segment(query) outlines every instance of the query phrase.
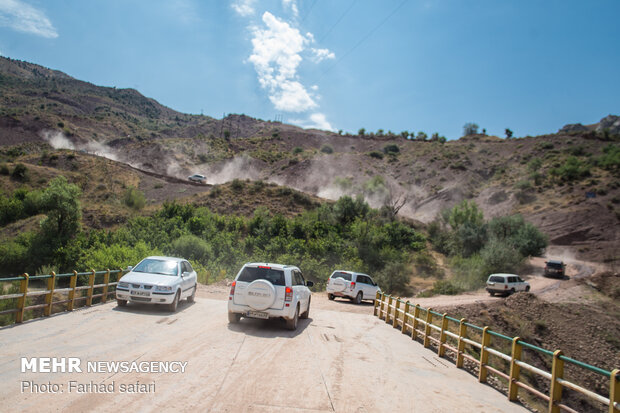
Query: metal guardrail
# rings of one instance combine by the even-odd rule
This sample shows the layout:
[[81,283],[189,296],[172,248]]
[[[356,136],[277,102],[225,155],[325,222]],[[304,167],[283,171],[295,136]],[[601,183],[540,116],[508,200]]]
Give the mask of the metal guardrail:
[[[101,298],[101,304],[107,301],[108,295],[115,292],[108,289],[116,285],[123,274],[124,269],[114,270],[109,270],[99,271],[92,270],[88,272],[79,272],[75,271],[65,274],[56,274],[53,272],[48,275],[29,276],[27,273],[17,277],[4,278],[0,278],[0,283],[5,282],[20,281],[20,293],[0,295],[0,300],[13,299],[17,299],[17,307],[0,311],[0,315],[15,313],[14,323],[22,323],[24,319],[24,311],[43,308],[43,316],[51,316],[53,305],[66,304],[65,311],[71,311],[76,307],[77,301],[85,300],[83,306],[91,306],[95,298]],[[34,291],[28,291],[29,283],[30,280],[41,280],[46,278],[47,282],[46,290]],[[45,295],[45,300],[44,304],[27,305],[27,297]],[[70,277],[69,288],[56,288],[56,280],[62,278]],[[88,275],[88,285],[81,286],[77,286],[77,280],[78,276],[85,276]],[[54,301],[54,293],[67,293],[67,299],[63,300]],[[103,275],[103,283],[97,284],[94,283],[97,275]],[[86,296],[76,296],[76,292],[86,290]],[[117,274],[115,282],[110,282],[110,275]],[[95,289],[102,289],[102,293],[94,294]]]
[[[562,403],[563,388],[571,389],[608,407],[608,413],[620,413],[620,369],[615,369],[611,372],[564,356],[561,350],[550,351],[525,342],[518,337],[509,337],[491,330],[488,326],[480,327],[469,323],[464,318],[459,320],[449,316],[394,297],[378,292],[374,305],[374,315],[400,329],[403,334],[411,334],[412,340],[420,338],[424,346],[428,348],[433,341],[438,347],[438,356],[443,357],[448,349],[456,356],[456,368],[463,368],[465,358],[478,365],[478,381],[485,383],[489,372],[508,380],[508,389],[507,396],[510,401],[515,401],[521,388],[546,401],[549,413],[558,413],[562,410],[574,413],[579,413],[572,408]],[[564,368],[565,362],[609,378],[609,397],[604,396],[564,379]],[[550,373],[521,360],[523,347],[553,358]],[[547,395],[520,380],[521,368],[550,381],[550,389]],[[490,346],[492,337],[511,342],[511,354],[506,354]],[[489,359],[491,355],[499,358],[509,363],[509,371],[505,372],[489,365]],[[468,327],[482,334],[480,342],[470,339],[467,335]],[[476,358],[465,352],[466,344],[480,351],[480,357]],[[449,322],[458,323],[458,334],[449,330]],[[448,344],[448,338],[452,339],[456,345]],[[440,322],[436,324],[432,323],[439,318]],[[433,331],[439,333],[432,336]]]

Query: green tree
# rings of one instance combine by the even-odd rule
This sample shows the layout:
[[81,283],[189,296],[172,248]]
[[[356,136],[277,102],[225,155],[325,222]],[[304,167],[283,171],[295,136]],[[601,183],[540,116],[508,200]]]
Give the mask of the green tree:
[[56,247],[64,245],[67,241],[75,236],[81,230],[81,207],[79,198],[81,194],[81,190],[74,184],[69,184],[64,176],[59,176],[51,181],[43,193],[41,199],[43,209],[47,211],[47,216],[41,223],[41,228],[45,239],[52,242]]
[[360,136],[364,136],[366,131],[365,132],[365,128],[360,128],[358,132],[359,137]]
[[416,140],[421,141],[426,141],[428,139],[428,135],[424,132],[423,131],[419,131],[416,136]]
[[463,126],[463,136],[468,136],[477,134],[479,126],[475,123],[469,122]]
[[510,139],[513,135],[513,131],[508,128],[506,128],[505,131],[506,138]]

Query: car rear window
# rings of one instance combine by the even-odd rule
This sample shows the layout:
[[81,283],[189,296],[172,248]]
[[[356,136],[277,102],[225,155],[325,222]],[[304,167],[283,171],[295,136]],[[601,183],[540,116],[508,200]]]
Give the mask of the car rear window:
[[547,267],[554,269],[562,269],[562,263],[552,262],[548,262],[547,265]]
[[342,278],[347,281],[351,281],[352,277],[350,273],[340,272],[335,272],[337,273],[333,273],[331,277],[332,279],[337,278]]
[[247,282],[252,282],[259,279],[263,279],[269,281],[274,285],[283,286],[285,285],[285,280],[284,271],[276,269],[265,267],[245,267],[242,271],[237,280]]
[[488,280],[491,282],[496,282],[501,283],[505,282],[504,277],[498,276],[493,276]]

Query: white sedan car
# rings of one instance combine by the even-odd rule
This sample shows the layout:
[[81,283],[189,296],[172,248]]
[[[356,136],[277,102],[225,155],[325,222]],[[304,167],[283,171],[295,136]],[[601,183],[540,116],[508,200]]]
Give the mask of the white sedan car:
[[193,302],[197,287],[197,275],[188,261],[180,258],[153,256],[144,259],[134,267],[129,267],[130,271],[119,280],[116,290],[117,304],[122,307],[126,306],[128,301],[135,302],[167,305],[170,311],[175,312],[180,300],[186,298],[189,302]]

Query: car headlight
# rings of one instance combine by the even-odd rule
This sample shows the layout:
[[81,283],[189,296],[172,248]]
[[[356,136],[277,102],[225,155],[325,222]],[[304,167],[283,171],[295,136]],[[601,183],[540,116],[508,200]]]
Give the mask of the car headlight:
[[172,291],[173,287],[169,286],[156,286],[155,289],[157,291]]
[[128,288],[129,287],[129,283],[125,282],[119,282],[118,285],[118,287],[124,288]]

